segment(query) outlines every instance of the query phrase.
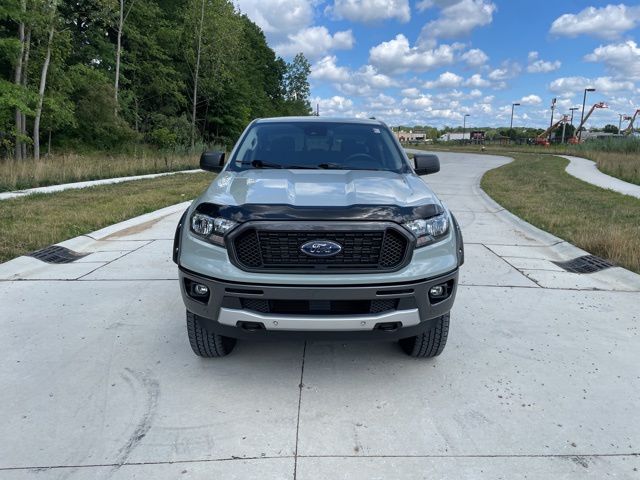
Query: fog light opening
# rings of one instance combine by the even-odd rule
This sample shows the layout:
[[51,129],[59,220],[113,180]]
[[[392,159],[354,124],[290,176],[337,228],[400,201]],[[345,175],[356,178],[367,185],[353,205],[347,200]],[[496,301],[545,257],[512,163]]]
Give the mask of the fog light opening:
[[193,291],[195,295],[200,296],[204,296],[208,294],[209,290],[207,286],[205,285],[197,283],[193,285]]
[[431,303],[437,303],[449,298],[452,292],[453,288],[453,281],[449,281],[442,284],[435,285],[430,288],[428,293]]
[[445,286],[443,285],[439,285],[432,287],[429,292],[430,297],[442,297],[445,291]]

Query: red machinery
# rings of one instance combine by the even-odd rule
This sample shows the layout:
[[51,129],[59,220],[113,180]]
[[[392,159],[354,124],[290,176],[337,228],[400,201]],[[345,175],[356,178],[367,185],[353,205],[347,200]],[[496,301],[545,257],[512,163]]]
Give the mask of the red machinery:
[[[593,105],[576,130],[576,132],[580,132],[580,131],[591,115],[595,109],[605,108],[609,108],[607,104],[603,102],[600,102]],[[569,139],[569,143],[574,144],[579,144],[579,138],[575,136]]]

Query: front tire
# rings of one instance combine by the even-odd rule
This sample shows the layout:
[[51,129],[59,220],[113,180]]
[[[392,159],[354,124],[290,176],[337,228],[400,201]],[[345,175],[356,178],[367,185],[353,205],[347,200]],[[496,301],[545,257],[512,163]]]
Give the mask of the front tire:
[[186,315],[187,331],[190,344],[193,351],[197,356],[209,358],[214,358],[223,357],[229,354],[233,349],[236,343],[236,339],[208,332],[208,331],[201,326],[196,315],[187,310]]
[[449,330],[450,312],[438,318],[436,325],[431,329],[425,332],[420,335],[402,339],[399,342],[404,352],[410,356],[418,358],[428,358],[435,357],[441,354],[446,344]]

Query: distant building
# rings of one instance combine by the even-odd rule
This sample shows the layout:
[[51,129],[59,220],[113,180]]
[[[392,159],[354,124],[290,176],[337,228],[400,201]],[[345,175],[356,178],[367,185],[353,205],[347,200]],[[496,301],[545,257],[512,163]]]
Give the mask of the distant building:
[[485,139],[485,131],[469,131],[462,133],[452,132],[441,135],[438,140],[441,142],[456,141],[460,142],[463,141],[469,141],[476,144],[483,143]]
[[583,140],[603,139],[620,138],[624,138],[624,135],[611,133],[610,132],[594,131],[593,132],[589,131],[582,131],[581,139]]
[[428,140],[425,132],[415,131],[417,132],[411,131],[395,131],[393,132],[400,142],[424,142]]
[[442,135],[441,135],[438,140],[443,142],[452,141],[461,141],[465,139],[469,139],[469,133],[447,133]]

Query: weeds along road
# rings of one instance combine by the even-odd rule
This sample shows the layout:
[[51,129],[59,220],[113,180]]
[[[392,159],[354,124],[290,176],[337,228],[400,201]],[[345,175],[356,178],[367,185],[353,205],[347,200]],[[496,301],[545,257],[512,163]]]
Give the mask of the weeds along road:
[[433,361],[414,361],[390,343],[240,342],[231,356],[213,362],[195,357],[187,344],[183,306],[169,252],[180,212],[94,241],[85,237],[66,243],[70,248],[95,252],[69,265],[49,265],[24,257],[0,266],[0,349],[4,354],[0,369],[0,479],[177,478],[274,479],[391,479],[453,478],[462,479],[637,478],[640,467],[640,342],[638,308],[640,277],[617,267],[585,276],[564,271],[551,260],[567,260],[585,253],[516,219],[485,197],[478,185],[483,172],[509,161],[501,157],[441,153],[442,171],[426,180],[458,216],[466,239],[466,256],[447,349]]

